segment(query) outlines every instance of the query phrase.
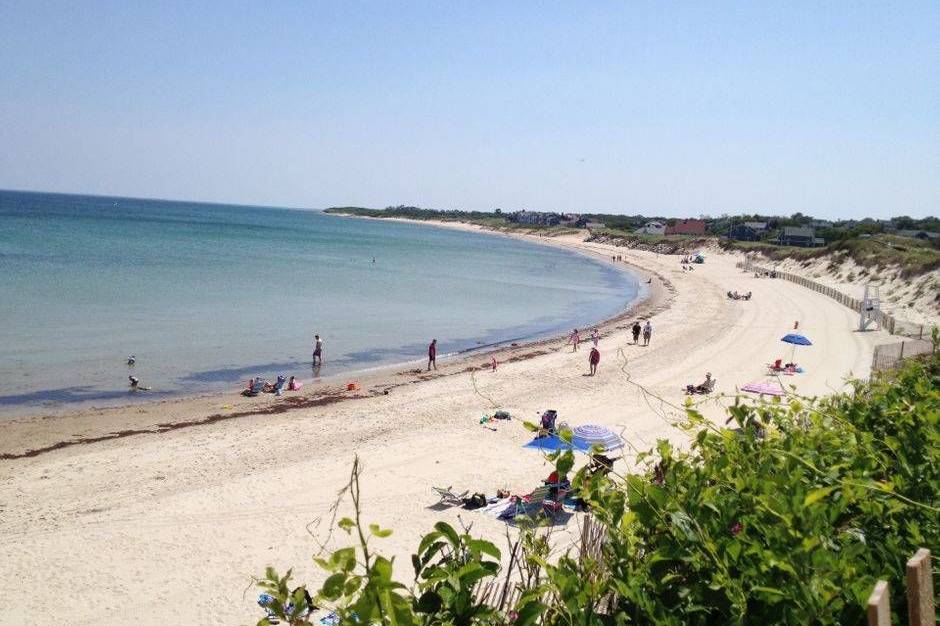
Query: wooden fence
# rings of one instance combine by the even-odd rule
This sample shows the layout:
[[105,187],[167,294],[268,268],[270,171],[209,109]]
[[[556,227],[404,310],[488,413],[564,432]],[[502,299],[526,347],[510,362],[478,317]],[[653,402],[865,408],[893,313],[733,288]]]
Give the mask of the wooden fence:
[[[922,548],[906,563],[906,580],[908,607],[908,626],[936,626],[936,609],[932,576],[931,555],[929,550]],[[876,584],[867,602],[867,626],[891,626],[890,595],[888,581],[880,580]]]
[[932,353],[934,350],[933,342],[924,340],[914,339],[897,343],[876,345],[874,351],[872,365],[872,371],[881,371],[897,367],[903,359],[919,355],[928,354]]
[[[862,304],[861,300],[853,298],[833,287],[825,285],[796,274],[763,267],[753,264],[749,258],[742,262],[738,262],[735,266],[746,271],[772,275],[798,284],[804,287],[822,294],[855,311],[860,311]],[[923,326],[916,327],[896,320],[893,316],[882,311],[876,311],[874,317],[875,321],[881,329],[886,330],[892,334],[901,334],[905,331],[916,332],[915,338],[922,338],[927,329]]]

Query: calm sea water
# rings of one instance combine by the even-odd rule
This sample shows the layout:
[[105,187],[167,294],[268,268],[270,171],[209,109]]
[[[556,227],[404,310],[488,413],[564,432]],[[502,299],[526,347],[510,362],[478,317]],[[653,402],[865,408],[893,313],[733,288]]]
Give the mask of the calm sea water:
[[[0,191],[0,414],[44,412],[82,404],[107,405],[164,395],[232,388],[252,376],[295,375],[306,380],[315,377],[310,365],[314,332],[324,339],[324,364],[318,373],[323,377],[422,358],[430,338],[438,338],[440,354],[558,332],[612,315],[638,296],[637,280],[630,274],[573,253],[499,236],[463,232],[411,224],[350,219],[309,211],[178,202]],[[155,390],[149,394],[129,394],[126,377],[132,373]],[[129,354],[137,357],[133,369],[125,364]]]

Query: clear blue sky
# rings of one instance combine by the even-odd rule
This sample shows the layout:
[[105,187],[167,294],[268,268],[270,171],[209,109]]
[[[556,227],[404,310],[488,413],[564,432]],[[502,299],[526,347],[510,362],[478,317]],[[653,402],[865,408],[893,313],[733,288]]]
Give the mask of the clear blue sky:
[[441,208],[518,208],[682,215],[744,211],[803,212],[829,217],[937,214],[940,206],[940,2],[714,3],[558,2],[266,3],[0,2],[0,188],[26,189],[308,207],[409,204]]

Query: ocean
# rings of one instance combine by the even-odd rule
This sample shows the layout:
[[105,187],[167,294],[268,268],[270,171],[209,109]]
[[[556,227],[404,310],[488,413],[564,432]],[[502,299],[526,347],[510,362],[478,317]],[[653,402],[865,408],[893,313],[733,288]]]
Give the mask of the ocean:
[[[489,345],[556,334],[615,314],[638,296],[640,285],[633,274],[572,252],[497,235],[457,231],[418,224],[337,217],[317,211],[154,200],[0,191],[0,415],[56,412],[81,406],[106,406],[175,395],[236,389],[252,376],[294,375],[303,380],[343,375],[424,358],[429,340],[438,338],[440,358]],[[310,367],[314,332],[324,339],[323,365],[317,372]],[[127,378],[131,373],[154,391],[130,394]]]

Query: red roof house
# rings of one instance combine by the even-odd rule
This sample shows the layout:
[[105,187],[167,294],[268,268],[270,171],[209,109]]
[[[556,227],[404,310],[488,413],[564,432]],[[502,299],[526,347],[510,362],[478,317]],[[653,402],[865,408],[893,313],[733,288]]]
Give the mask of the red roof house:
[[667,226],[665,230],[665,235],[704,235],[706,232],[706,221],[697,219],[685,219],[683,220],[677,220],[675,224],[671,226]]

